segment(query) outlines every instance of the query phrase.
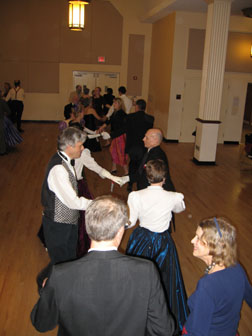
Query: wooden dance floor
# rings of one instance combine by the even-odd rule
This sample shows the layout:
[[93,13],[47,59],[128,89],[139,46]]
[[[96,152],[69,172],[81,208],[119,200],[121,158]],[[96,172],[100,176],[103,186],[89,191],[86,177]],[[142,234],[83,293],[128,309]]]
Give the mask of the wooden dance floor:
[[[36,235],[41,223],[42,208],[40,202],[40,192],[46,166],[51,156],[56,151],[56,140],[58,132],[57,124],[25,123],[23,127],[25,131],[23,143],[8,155],[0,157],[0,201],[0,307],[0,336],[27,336],[40,335],[32,326],[30,320],[30,312],[38,297],[36,282],[36,275],[49,261],[47,253],[41,244]],[[188,296],[194,291],[198,280],[203,274],[205,267],[203,263],[192,256],[192,246],[190,242],[194,235],[198,223],[203,217],[224,215],[230,218],[238,230],[238,248],[240,261],[247,271],[248,275],[252,280],[251,248],[252,244],[252,162],[247,161],[242,151],[242,145],[218,145],[216,162],[217,166],[196,166],[192,161],[194,144],[185,144],[163,143],[162,147],[168,155],[171,175],[177,191],[182,192],[185,196],[186,209],[183,213],[176,215],[176,232],[172,234],[177,247]],[[101,179],[97,174],[86,170],[86,174],[90,190],[95,197],[101,195],[110,193],[111,182]],[[247,336],[252,335],[252,312],[245,303],[242,309],[239,330],[241,336]],[[99,164],[109,170],[111,166],[110,157],[108,148],[103,148],[102,152],[93,154]],[[127,197],[126,185],[121,188],[116,184],[112,193],[126,201]],[[125,234],[121,247],[121,251],[125,251],[128,238],[133,228]],[[56,335],[56,329],[43,335]],[[119,171],[122,176],[124,171]]]

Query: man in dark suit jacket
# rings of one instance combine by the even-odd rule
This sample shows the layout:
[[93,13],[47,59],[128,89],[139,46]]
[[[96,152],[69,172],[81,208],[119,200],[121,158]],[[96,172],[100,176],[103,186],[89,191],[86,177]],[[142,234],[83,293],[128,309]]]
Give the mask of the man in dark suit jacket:
[[90,335],[99,336],[139,336],[150,335],[168,336],[173,334],[174,328],[174,322],[167,308],[164,294],[156,267],[152,262],[143,259],[126,256],[117,251],[123,235],[125,226],[128,221],[127,208],[123,202],[110,196],[102,196],[93,201],[86,210],[86,229],[91,239],[91,247],[87,255],[78,260],[53,266],[52,274],[42,290],[40,299],[33,309],[31,315],[32,323],[38,331],[43,332],[50,330],[59,325],[58,335],[63,336],[86,336]]
[[121,178],[123,184],[127,182],[137,182],[137,189],[139,190],[147,188],[149,185],[146,175],[145,166],[148,161],[153,160],[159,159],[164,161],[167,167],[167,176],[163,188],[168,191],[175,191],[175,188],[170,177],[168,160],[165,153],[160,146],[163,138],[162,133],[160,129],[154,129],[154,128],[147,131],[143,140],[145,148],[147,148],[147,151],[142,158],[141,162],[136,173],[130,174]]
[[[138,169],[143,157],[146,150],[144,146],[143,139],[147,130],[153,127],[154,121],[154,117],[145,113],[146,103],[144,99],[140,99],[136,101],[135,109],[135,113],[130,113],[132,114],[127,115],[126,128],[126,141],[125,152],[128,153],[130,159],[129,166],[129,175],[136,173]],[[132,184],[129,182],[128,191],[132,191]]]

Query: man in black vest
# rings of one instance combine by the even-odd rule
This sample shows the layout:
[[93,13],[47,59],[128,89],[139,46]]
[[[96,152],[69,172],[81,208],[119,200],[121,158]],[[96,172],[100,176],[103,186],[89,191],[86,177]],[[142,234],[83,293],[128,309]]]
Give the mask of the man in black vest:
[[102,196],[93,201],[86,211],[86,228],[91,240],[91,247],[87,255],[78,260],[53,266],[52,274],[41,291],[41,297],[33,309],[31,316],[32,323],[38,331],[45,332],[59,326],[58,336],[78,336],[82,335],[109,336],[142,336],[147,335],[172,336],[174,329],[174,322],[168,310],[165,297],[156,266],[151,261],[124,255],[117,251],[124,233],[124,229],[128,221],[127,207],[122,201],[109,196]]
[[49,162],[42,187],[41,198],[42,205],[44,208],[42,220],[42,231],[39,235],[43,234],[50,259],[49,265],[38,274],[37,281],[40,290],[44,279],[50,275],[52,269],[52,265],[61,262],[76,259],[78,236],[78,226],[79,210],[85,210],[92,201],[82,197],[78,197],[78,188],[76,174],[74,167],[74,160],[80,157],[84,148],[83,145],[86,139],[86,134],[75,128],[70,127],[65,129],[58,138],[58,151],[53,156]]
[[84,148],[83,144],[86,138],[86,134],[74,128],[66,128],[58,138],[58,151],[51,159],[48,165],[44,181],[42,187],[41,200],[44,208],[42,221],[45,239],[46,244],[51,261],[53,264],[64,261],[70,260],[76,258],[76,249],[78,237],[78,224],[79,210],[85,210],[91,201],[83,197],[78,197],[78,191],[76,175],[73,165],[73,160],[79,158]]

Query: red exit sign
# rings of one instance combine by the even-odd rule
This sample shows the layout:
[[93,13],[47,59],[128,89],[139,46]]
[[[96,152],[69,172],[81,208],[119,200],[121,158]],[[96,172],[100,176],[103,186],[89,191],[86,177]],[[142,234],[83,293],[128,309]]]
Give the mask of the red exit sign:
[[105,57],[103,56],[99,56],[98,58],[98,62],[101,63],[105,63]]

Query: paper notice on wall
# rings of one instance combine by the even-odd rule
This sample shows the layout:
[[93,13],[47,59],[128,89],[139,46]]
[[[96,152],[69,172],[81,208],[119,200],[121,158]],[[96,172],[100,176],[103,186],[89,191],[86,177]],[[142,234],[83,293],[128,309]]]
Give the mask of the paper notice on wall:
[[233,97],[233,101],[231,115],[236,116],[234,115],[238,115],[239,109],[239,97]]

